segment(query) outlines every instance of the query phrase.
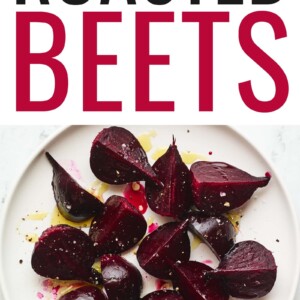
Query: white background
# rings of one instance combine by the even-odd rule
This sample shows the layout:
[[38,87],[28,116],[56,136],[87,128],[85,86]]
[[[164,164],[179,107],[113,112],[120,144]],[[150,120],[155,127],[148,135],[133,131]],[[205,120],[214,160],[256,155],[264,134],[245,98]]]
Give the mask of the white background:
[[[98,0],[90,0],[87,4],[76,6],[67,5],[61,0],[50,0],[50,5],[39,5],[39,0],[27,0],[27,5],[16,5],[13,0],[0,2],[0,123],[5,124],[54,124],[78,124],[107,123],[113,119],[130,120],[136,124],[156,124],[158,116],[161,124],[179,123],[184,124],[299,124],[299,109],[300,87],[298,83],[298,72],[300,64],[299,15],[300,2],[282,0],[273,5],[251,5],[251,0],[244,0],[245,5],[217,5],[217,0],[201,0],[201,5],[190,5],[188,0],[171,1],[168,5],[158,6],[152,5],[145,0],[139,0],[137,5],[127,5],[125,0],[111,0],[111,5],[100,5]],[[58,58],[67,68],[69,76],[69,88],[68,95],[62,106],[51,112],[16,112],[15,81],[16,11],[46,11],[57,15],[65,25],[67,39],[64,51]],[[272,27],[264,22],[254,26],[253,33],[254,41],[280,65],[288,76],[290,87],[289,97],[285,105],[276,112],[263,114],[252,111],[241,100],[238,89],[238,82],[252,80],[256,95],[263,99],[271,99],[274,94],[274,81],[242,51],[238,39],[238,30],[242,19],[251,12],[259,10],[268,10],[277,14],[284,20],[289,37],[275,41]],[[91,113],[82,111],[82,15],[83,11],[122,11],[123,23],[98,24],[98,54],[116,54],[118,58],[118,66],[98,67],[98,99],[115,100],[123,100],[123,113],[95,112]],[[151,66],[150,99],[155,100],[173,100],[175,104],[175,112],[161,113],[148,112],[148,113],[135,112],[135,11],[175,11],[175,23],[160,23],[151,25],[151,54],[170,54],[170,66]],[[182,23],[182,11],[230,11],[230,23],[215,23],[214,30],[214,111],[208,113],[198,112],[198,23]],[[52,72],[44,66],[34,66],[32,69],[31,84],[33,99],[47,99],[52,95],[54,82]],[[44,52],[52,45],[52,34],[51,28],[44,24],[33,24],[32,29],[31,48],[33,52]]]

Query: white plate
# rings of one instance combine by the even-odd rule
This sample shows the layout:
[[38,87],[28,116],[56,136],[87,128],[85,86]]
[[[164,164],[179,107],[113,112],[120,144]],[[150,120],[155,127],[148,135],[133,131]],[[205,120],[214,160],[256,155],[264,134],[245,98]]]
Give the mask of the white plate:
[[[251,199],[243,208],[243,217],[240,223],[240,231],[237,237],[238,241],[252,239],[260,242],[273,252],[278,266],[278,275],[276,283],[271,293],[262,299],[267,300],[293,300],[298,279],[299,261],[299,247],[297,226],[291,204],[277,175],[265,158],[248,142],[229,127],[221,126],[127,126],[136,136],[154,130],[157,135],[151,139],[152,143],[152,149],[148,154],[149,159],[152,164],[151,154],[159,147],[168,147],[174,134],[180,151],[190,151],[203,154],[210,160],[225,161],[247,171],[253,175],[262,176],[268,170],[272,175],[272,179],[266,188],[258,190]],[[43,153],[46,148],[59,161],[74,160],[84,182],[89,183],[96,180],[89,167],[89,153],[92,140],[103,127],[99,126],[73,126],[61,132],[45,145],[45,149],[40,149],[22,174],[7,202],[2,220],[0,245],[1,253],[1,283],[5,300],[17,300],[21,299],[30,300],[38,299],[37,293],[42,290],[41,285],[42,279],[33,272],[30,265],[31,254],[34,244],[27,242],[24,235],[34,233],[39,234],[50,225],[50,214],[54,206],[53,194],[51,186],[52,170]],[[193,253],[192,258],[200,261],[207,260],[213,260],[212,266],[216,266],[217,262],[205,246],[201,244]],[[21,221],[27,214],[31,214],[37,211],[48,212],[49,216],[42,221]],[[149,278],[145,282],[144,293],[154,289],[153,279]],[[130,252],[127,256],[136,263],[134,255]],[[152,216],[157,217],[148,210],[147,214]],[[213,155],[207,155],[211,150]]]

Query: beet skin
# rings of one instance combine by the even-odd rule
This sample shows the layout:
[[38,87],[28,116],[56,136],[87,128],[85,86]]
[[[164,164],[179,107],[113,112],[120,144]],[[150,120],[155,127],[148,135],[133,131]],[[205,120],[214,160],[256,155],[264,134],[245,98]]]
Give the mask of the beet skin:
[[80,222],[86,220],[99,213],[103,210],[104,206],[102,202],[98,199],[89,193],[84,189],[67,173],[65,169],[60,166],[57,162],[50,154],[51,153],[46,152],[46,156],[52,166],[53,170],[53,175],[52,184],[54,195],[57,205],[60,212],[65,218],[74,222]]
[[224,256],[234,245],[236,232],[231,222],[225,217],[221,215],[219,216],[204,217],[201,213],[197,212],[193,212],[189,214],[189,227],[194,234],[196,235],[209,247],[220,261]]
[[102,274],[103,278],[103,283],[106,293],[108,296],[109,300],[139,300],[143,285],[142,277],[138,269],[134,265],[130,263],[120,256],[116,255],[109,254],[103,256],[100,258]]
[[263,187],[267,185],[271,177],[255,177],[235,167],[223,162],[216,162],[198,161],[191,165],[192,181],[192,187],[193,199],[196,206],[201,212],[210,215],[218,215],[224,213],[241,206],[248,201],[257,188]]
[[100,284],[102,280],[101,275],[96,272],[92,267],[96,257],[96,252],[92,242],[87,234],[80,230],[67,225],[58,225],[49,228],[44,231],[38,241],[35,245],[31,261],[32,267],[35,272],[40,275],[48,278],[64,280],[81,280],[96,284]]
[[92,286],[84,286],[82,287],[67,293],[58,299],[61,300],[107,300],[107,297],[103,294],[101,290],[96,287]]
[[208,271],[213,271],[210,267],[202,263],[195,261],[190,261],[188,262],[178,263],[174,265],[173,272],[173,279],[172,277],[173,287],[187,300],[228,300],[229,297],[223,286],[222,281],[218,278],[213,278],[206,276]]
[[170,279],[172,275],[172,266],[177,261],[188,261],[190,257],[190,241],[187,232],[188,220],[180,223],[178,222],[173,222],[167,223],[159,227],[145,238],[142,241],[137,252],[137,259],[141,267],[150,274],[161,279]]
[[174,140],[173,139],[173,144],[169,146],[167,152],[158,159],[153,166],[153,169],[165,187],[162,188],[150,182],[146,182],[146,192],[148,204],[153,211],[163,216],[167,216],[177,218],[181,217],[189,208],[191,204],[191,178],[190,171],[182,160]]
[[168,290],[164,289],[162,290],[156,291],[146,295],[140,300],[184,300],[184,298],[177,292],[173,290]]
[[254,241],[245,241],[236,244],[225,256],[218,268],[212,273],[214,273],[223,278],[227,289],[231,296],[239,298],[248,299],[263,297],[270,292],[274,285],[277,273],[277,267],[272,253],[259,243]]
[[144,180],[149,180],[161,186],[161,184],[149,163],[145,152],[139,142],[132,133],[124,128],[113,126],[102,130],[96,137],[93,142],[90,154],[90,165],[93,172],[97,178],[104,182],[111,184],[121,184]]
[[96,216],[93,220],[90,229],[89,234],[93,242],[99,256],[105,254],[119,254],[129,249],[138,243],[142,238],[146,232],[147,228],[147,224],[142,214],[132,205],[124,197],[113,195],[106,201],[104,211],[103,213]]

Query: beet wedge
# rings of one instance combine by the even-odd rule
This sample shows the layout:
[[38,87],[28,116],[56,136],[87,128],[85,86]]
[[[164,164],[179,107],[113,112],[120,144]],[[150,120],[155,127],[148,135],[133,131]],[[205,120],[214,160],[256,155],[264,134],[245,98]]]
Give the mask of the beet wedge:
[[99,288],[92,286],[84,286],[80,288],[79,288],[68,293],[59,298],[59,300],[108,300],[107,298]]
[[145,152],[139,142],[132,133],[124,128],[114,126],[114,127],[105,128],[97,135],[93,142],[90,154],[90,165],[93,172],[97,178],[104,182],[111,184],[121,184],[144,180],[148,180],[159,185],[162,185],[149,163]]
[[102,280],[102,276],[93,269],[92,269],[96,256],[96,252],[92,242],[87,234],[80,230],[67,225],[58,225],[49,228],[44,231],[35,246],[32,254],[31,263],[33,270],[40,275],[48,278],[64,280],[81,280],[95,284],[100,284]]
[[177,292],[173,290],[159,290],[161,291],[156,291],[146,295],[140,300],[184,300],[184,298]]
[[262,245],[254,241],[245,241],[236,244],[225,256],[216,270],[211,273],[216,274],[222,278],[230,295],[238,298],[249,299],[262,297],[269,293],[273,287],[276,280],[277,273],[277,269],[274,258],[271,252]]
[[104,288],[109,300],[139,300],[143,285],[142,277],[138,269],[132,264],[127,261],[123,258],[117,255],[107,254],[109,255],[104,255],[100,258],[103,281]]
[[67,219],[76,222],[80,222],[88,219],[100,212],[103,211],[104,205],[95,197],[89,193],[84,189],[68,174],[64,168],[60,166],[57,162],[50,154],[51,153],[46,152],[46,156],[53,168],[53,174],[52,185],[55,199],[59,210],[62,215]]
[[99,256],[107,253],[116,254],[121,253],[129,249],[138,243],[146,233],[147,228],[147,224],[142,214],[123,197],[114,195],[109,198],[106,202],[103,214],[100,214],[93,219],[90,229],[89,234],[97,250]]
[[226,292],[223,287],[222,282],[219,278],[209,278],[206,274],[207,272],[212,270],[209,266],[195,261],[186,262],[175,264],[173,270],[173,278],[172,280],[174,289],[180,292],[184,299],[195,300],[228,300],[229,296]]
[[180,217],[189,209],[191,202],[190,182],[191,180],[190,171],[182,160],[175,143],[175,139],[173,137],[173,144],[169,146],[167,152],[157,160],[153,166],[153,169],[157,175],[160,181],[164,184],[163,188],[157,186],[150,182],[146,182],[146,192],[148,204],[153,211],[163,216],[168,216],[176,218]]
[[171,270],[173,264],[177,261],[188,261],[190,256],[190,241],[187,232],[188,220],[180,223],[178,222],[170,222],[159,227],[145,238],[140,245],[137,254],[137,259],[141,267],[150,274],[161,279],[170,279],[172,274]]
[[235,167],[223,162],[216,162],[198,161],[191,165],[192,181],[192,190],[194,203],[199,210],[206,214],[211,215],[220,214],[241,206],[248,201],[257,188],[263,187],[267,185],[271,177],[255,177]]
[[222,216],[203,217],[201,213],[195,212],[190,213],[189,222],[189,227],[194,234],[196,235],[209,247],[220,261],[224,256],[234,245],[236,232],[232,224],[226,217]]

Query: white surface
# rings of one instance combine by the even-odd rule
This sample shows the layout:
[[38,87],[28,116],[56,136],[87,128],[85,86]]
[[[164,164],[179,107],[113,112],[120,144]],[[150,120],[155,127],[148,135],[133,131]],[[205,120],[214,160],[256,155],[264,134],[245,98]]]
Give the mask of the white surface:
[[[300,148],[300,127],[260,127],[250,126],[237,128],[252,140],[259,150],[265,154],[275,165],[277,171],[284,183],[287,190],[289,191],[299,219],[300,213],[299,202],[297,205],[298,187],[297,178],[300,165],[300,159],[298,155]],[[17,174],[36,148],[49,134],[55,131],[56,127],[4,127],[0,128],[0,141],[1,145],[0,154],[0,167],[1,171],[0,178],[1,186],[0,197],[4,200],[9,186],[11,185],[11,181]],[[298,293],[295,300],[300,298]]]

